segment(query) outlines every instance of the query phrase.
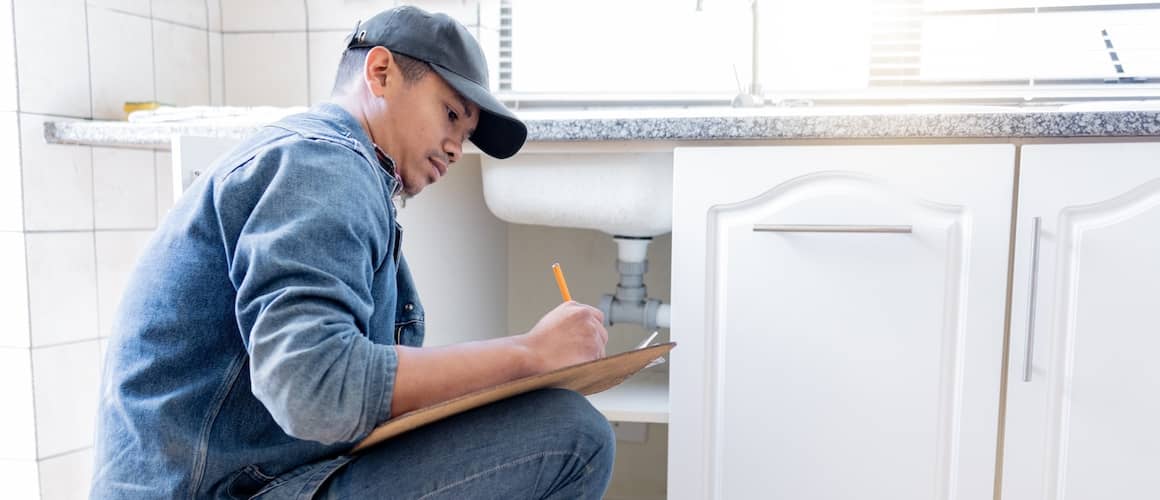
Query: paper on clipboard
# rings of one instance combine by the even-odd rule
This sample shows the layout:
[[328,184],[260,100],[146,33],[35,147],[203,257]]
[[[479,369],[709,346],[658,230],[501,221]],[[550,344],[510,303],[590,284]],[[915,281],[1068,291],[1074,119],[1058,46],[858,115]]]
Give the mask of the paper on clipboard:
[[598,393],[616,386],[641,370],[653,365],[677,345],[673,341],[641,348],[533,376],[523,378],[487,388],[421,409],[415,410],[383,422],[350,451],[356,453],[385,440],[408,431],[453,415],[513,396],[543,388],[564,388],[588,395]]

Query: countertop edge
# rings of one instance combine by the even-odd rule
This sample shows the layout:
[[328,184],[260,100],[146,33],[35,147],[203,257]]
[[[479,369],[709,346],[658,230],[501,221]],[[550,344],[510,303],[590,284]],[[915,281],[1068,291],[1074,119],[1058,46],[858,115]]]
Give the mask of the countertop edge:
[[[651,141],[811,140],[936,139],[985,139],[1139,137],[1160,137],[1160,110],[1136,111],[1050,111],[1033,110],[1020,112],[883,113],[757,115],[749,116],[616,117],[528,118],[528,142]],[[191,122],[143,122],[72,120],[52,120],[45,123],[44,135],[47,143],[116,147],[169,148],[173,136],[244,138],[266,123],[212,123],[202,120]]]

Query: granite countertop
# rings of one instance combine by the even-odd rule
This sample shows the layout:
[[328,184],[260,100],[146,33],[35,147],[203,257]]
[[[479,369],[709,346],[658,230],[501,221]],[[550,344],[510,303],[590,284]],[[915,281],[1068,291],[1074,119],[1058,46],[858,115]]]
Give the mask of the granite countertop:
[[[1160,103],[1153,101],[1103,103],[1097,102],[1047,107],[986,106],[982,105],[759,108],[621,109],[519,112],[528,125],[530,142],[639,141],[808,140],[927,138],[973,139],[1107,137],[1160,137]],[[264,124],[307,108],[267,108],[188,107],[162,110],[132,117],[135,121],[50,121],[45,124],[45,139],[50,143],[126,147],[168,148],[174,135],[243,138]]]

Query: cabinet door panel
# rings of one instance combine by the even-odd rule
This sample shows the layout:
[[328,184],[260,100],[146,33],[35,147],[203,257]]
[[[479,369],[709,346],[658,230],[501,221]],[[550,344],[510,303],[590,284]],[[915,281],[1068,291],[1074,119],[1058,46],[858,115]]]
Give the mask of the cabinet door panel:
[[[1160,145],[1151,144],[1029,146],[1024,148],[1014,289],[1004,465],[1004,499],[1038,499],[1152,498],[1160,488],[1160,372],[1155,368],[1160,349],[1160,259],[1160,159]],[[1031,308],[1033,218],[1040,217],[1038,269],[1035,275],[1036,303]]]
[[[879,498],[886,499],[991,498],[993,485],[1014,148],[999,146],[923,147],[813,147],[678,151],[675,176],[673,334],[683,352],[674,355],[671,378],[670,491],[671,498]],[[729,165],[721,174],[746,182],[704,181],[707,162]],[[845,232],[754,231],[755,225],[785,229],[841,227]],[[908,228],[910,232],[873,233],[881,227]],[[690,473],[702,455],[703,473]],[[692,173],[702,179],[693,188]]]
[[[773,198],[802,198],[784,208],[761,206],[714,212],[709,223],[719,222],[715,240],[724,291],[711,306],[719,312],[720,427],[716,435],[725,498],[740,498],[765,488],[770,498],[860,498],[868,490],[884,498],[929,498],[948,477],[940,477],[954,444],[951,440],[962,380],[956,371],[963,341],[960,300],[965,294],[963,242],[964,212],[961,207],[940,210],[900,196],[891,197],[876,183],[826,176],[808,185],[773,194]],[[912,234],[753,232],[752,222],[851,224],[851,218],[913,226]]]

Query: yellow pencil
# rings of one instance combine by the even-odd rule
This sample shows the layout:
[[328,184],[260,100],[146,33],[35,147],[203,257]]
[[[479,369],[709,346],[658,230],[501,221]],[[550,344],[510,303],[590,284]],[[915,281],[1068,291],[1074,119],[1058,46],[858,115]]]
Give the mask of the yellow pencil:
[[559,263],[554,263],[552,266],[553,271],[562,297],[565,302],[572,300],[561,267]]

